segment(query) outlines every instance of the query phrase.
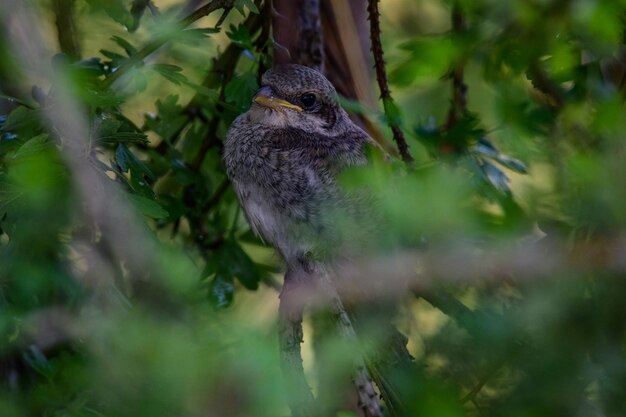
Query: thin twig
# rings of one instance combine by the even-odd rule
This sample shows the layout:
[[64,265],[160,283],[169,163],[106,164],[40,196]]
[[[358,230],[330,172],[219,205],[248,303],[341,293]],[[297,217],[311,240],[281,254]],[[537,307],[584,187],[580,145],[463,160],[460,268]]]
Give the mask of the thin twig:
[[[467,92],[467,86],[464,82],[464,63],[462,60],[456,63],[450,75],[452,82],[452,87],[453,95],[447,119],[446,128],[450,129],[460,120],[467,111],[467,102],[466,98]],[[452,30],[455,35],[461,34],[465,29],[465,20],[461,9],[457,1],[455,2],[452,11]]]
[[[154,39],[147,44],[135,54],[127,59],[117,70],[104,79],[101,85],[102,88],[108,88],[119,78],[131,68],[140,63],[148,56],[167,43],[169,39],[161,36]],[[203,17],[219,9],[230,9],[233,5],[233,0],[214,0],[209,3],[199,8],[186,17],[182,19],[175,25],[178,30],[181,30]]]
[[391,113],[391,109],[394,105],[388,84],[385,66],[383,49],[381,41],[380,16],[378,5],[379,0],[368,0],[368,10],[370,25],[370,32],[371,46],[373,55],[377,81],[380,89],[380,97],[383,101],[384,108],[387,118],[387,122],[392,131],[394,140],[397,146],[402,159],[411,168],[415,159],[411,155],[402,130],[399,126],[397,121]]

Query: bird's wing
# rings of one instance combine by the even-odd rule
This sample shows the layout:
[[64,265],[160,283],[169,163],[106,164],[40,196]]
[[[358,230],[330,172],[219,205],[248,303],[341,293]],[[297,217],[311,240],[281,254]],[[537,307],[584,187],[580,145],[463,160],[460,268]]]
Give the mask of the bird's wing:
[[363,131],[357,128],[336,135],[317,133],[309,133],[297,128],[289,127],[278,131],[273,135],[271,140],[273,145],[278,149],[286,151],[297,151],[302,152],[304,156],[323,162],[335,167],[341,168],[353,165],[359,165],[365,163],[364,148],[366,144],[372,143],[372,139]]

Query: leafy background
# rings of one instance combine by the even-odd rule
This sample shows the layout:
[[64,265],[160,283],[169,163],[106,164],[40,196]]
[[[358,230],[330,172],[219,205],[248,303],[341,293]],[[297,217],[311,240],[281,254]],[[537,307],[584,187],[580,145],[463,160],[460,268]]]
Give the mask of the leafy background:
[[[174,23],[203,5],[193,1],[134,2],[119,0],[4,1],[0,6],[3,29],[0,41],[0,410],[1,416],[287,416],[278,356],[275,323],[281,266],[276,256],[250,233],[221,165],[221,146],[230,122],[248,106],[275,45],[267,27],[270,3],[239,0],[221,22],[221,9],[185,29]],[[362,273],[360,285],[380,289],[379,298],[398,307],[394,322],[407,336],[415,367],[391,370],[389,378],[404,409],[388,411],[399,415],[474,416],[626,416],[626,357],[624,260],[625,194],[625,1],[590,1],[388,0],[381,3],[383,46],[396,105],[369,105],[348,100],[345,106],[370,119],[387,142],[392,143],[386,123],[400,123],[416,163],[411,169],[373,157],[373,166],[346,175],[346,186],[365,184],[378,199],[386,227],[379,239],[382,246],[421,261],[408,283],[394,279],[396,257]],[[316,343],[306,336],[304,353],[307,375],[330,409],[345,417],[352,413],[345,383],[352,354],[334,337],[326,335]],[[360,329],[377,343],[376,320]],[[455,13],[462,18],[462,25],[451,25]],[[305,331],[310,335],[315,323],[306,321]]]

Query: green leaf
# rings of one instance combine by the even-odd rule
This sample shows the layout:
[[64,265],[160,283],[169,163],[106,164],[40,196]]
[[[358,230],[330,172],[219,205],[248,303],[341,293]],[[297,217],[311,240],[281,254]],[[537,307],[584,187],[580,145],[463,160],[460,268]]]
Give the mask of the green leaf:
[[198,177],[196,173],[189,168],[187,164],[181,159],[173,159],[171,162],[171,168],[174,173],[176,177],[177,183],[183,186],[187,186],[198,182]]
[[147,136],[138,130],[128,128],[123,121],[111,118],[103,118],[96,132],[96,140],[100,142],[113,144],[118,143],[143,143],[147,142]]
[[226,102],[234,104],[241,113],[248,109],[255,92],[258,88],[256,77],[250,73],[245,73],[235,77],[226,85],[225,94]]
[[137,53],[137,49],[129,42],[123,38],[115,35],[110,38],[125,50],[126,54],[130,57],[136,54]]
[[44,128],[41,122],[42,120],[42,112],[37,109],[30,109],[23,106],[19,106],[11,112],[0,130],[3,133],[11,133],[17,135],[17,139],[23,141],[27,139],[43,133]]
[[187,77],[181,74],[182,68],[174,65],[166,64],[153,64],[151,67],[157,72],[165,78],[175,84],[179,85],[188,81]]
[[140,160],[123,144],[119,144],[116,150],[115,154],[115,158],[118,165],[123,172],[134,171],[138,173],[140,172],[152,179],[154,179],[154,175],[146,165]]
[[184,113],[182,107],[177,104],[178,99],[178,95],[169,95],[163,100],[157,100],[156,105],[158,112],[158,117],[146,115],[145,120],[146,127],[158,134],[164,139],[168,140],[177,132],[182,128],[189,119]]
[[25,158],[41,153],[41,152],[51,148],[52,144],[49,142],[47,134],[41,134],[32,138],[27,141],[17,150],[13,156],[13,159],[21,159]]
[[154,219],[163,219],[169,217],[169,212],[163,209],[160,205],[154,201],[144,197],[134,194],[128,194],[128,198],[132,205],[143,214]]
[[88,4],[92,6],[95,10],[103,10],[114,20],[120,24],[127,28],[132,27],[133,23],[133,19],[130,13],[126,7],[125,1],[121,0],[87,0]]
[[107,137],[111,137],[117,132],[121,125],[121,121],[116,120],[111,118],[103,118],[100,124],[97,129],[96,134],[97,138]]
[[119,66],[124,61],[128,59],[128,58],[120,54],[103,49],[102,48],[99,52],[104,56],[110,59],[110,67],[108,73],[112,69]]
[[459,52],[457,48],[450,38],[444,37],[432,37],[419,39],[404,43],[399,48],[410,53],[408,57],[390,72],[390,81],[395,84],[402,86],[407,86],[415,82],[436,82],[450,70],[451,66],[458,58]]
[[209,299],[212,305],[217,309],[222,309],[228,307],[233,302],[234,288],[232,278],[217,273],[210,284],[209,291]]
[[139,26],[142,17],[149,2],[148,0],[134,0],[132,4],[130,12],[132,16],[132,24],[128,27],[128,31],[132,33],[132,32],[136,31]]
[[243,15],[243,6],[246,6],[252,13],[259,14],[259,10],[256,6],[252,0],[237,0],[236,4],[235,2],[235,8],[236,6],[238,11]]
[[193,28],[191,29],[179,30],[173,33],[170,39],[180,42],[194,44],[207,38],[211,35],[220,32],[220,28]]
[[10,181],[6,181],[6,176],[0,176],[0,220],[4,211],[11,203],[19,198],[23,195],[24,191],[21,187],[17,186]]
[[96,78],[106,73],[101,62],[100,58],[96,57],[92,57],[90,58],[84,59],[71,64],[71,67],[75,68],[80,71],[82,77],[91,78]]
[[235,26],[231,24],[228,28],[231,30],[226,33],[229,38],[237,45],[243,49],[253,49],[252,39],[252,35],[249,31],[245,25],[241,24]]
[[258,288],[260,277],[259,271],[256,265],[236,241],[232,240],[227,240],[216,250],[216,254],[218,266],[218,272],[223,272],[235,277],[248,289],[255,290]]
[[205,86],[201,85],[191,82],[187,81],[185,84],[199,94],[208,98],[212,100],[217,100],[219,96],[217,92],[217,91],[211,89]]

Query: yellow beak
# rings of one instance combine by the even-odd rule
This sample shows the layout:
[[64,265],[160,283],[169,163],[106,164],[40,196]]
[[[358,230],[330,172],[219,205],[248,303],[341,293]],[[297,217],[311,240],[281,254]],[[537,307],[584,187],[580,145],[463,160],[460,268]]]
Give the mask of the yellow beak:
[[278,110],[291,109],[302,113],[303,109],[298,106],[281,99],[279,99],[273,96],[273,92],[270,87],[265,86],[261,88],[253,98],[253,102],[261,106],[269,108],[274,110]]

